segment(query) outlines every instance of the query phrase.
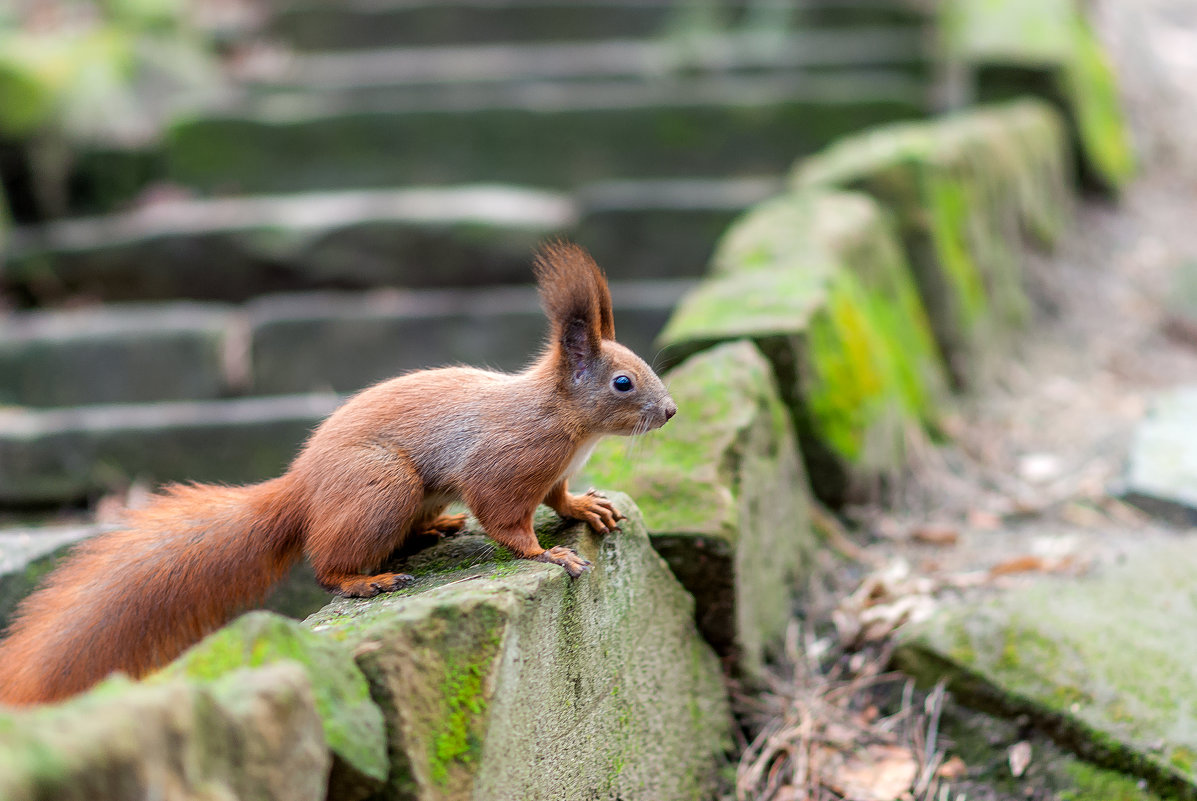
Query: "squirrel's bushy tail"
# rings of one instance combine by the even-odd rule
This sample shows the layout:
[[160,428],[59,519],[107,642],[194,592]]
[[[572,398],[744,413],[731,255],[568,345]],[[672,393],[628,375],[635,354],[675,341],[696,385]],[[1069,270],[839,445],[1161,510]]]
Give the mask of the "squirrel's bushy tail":
[[25,704],[53,701],[82,691],[117,669],[138,677],[164,664],[246,607],[259,602],[302,553],[298,504],[288,496],[286,477],[250,486],[174,485],[155,497],[147,507],[130,513],[122,527],[81,544],[19,607],[6,639],[0,642],[0,703]]

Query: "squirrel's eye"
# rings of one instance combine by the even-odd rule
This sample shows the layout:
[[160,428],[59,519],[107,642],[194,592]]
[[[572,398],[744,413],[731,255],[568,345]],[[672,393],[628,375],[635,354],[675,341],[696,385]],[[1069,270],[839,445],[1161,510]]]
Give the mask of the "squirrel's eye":
[[633,382],[627,375],[618,375],[612,380],[612,385],[617,391],[622,392],[630,391],[633,387]]

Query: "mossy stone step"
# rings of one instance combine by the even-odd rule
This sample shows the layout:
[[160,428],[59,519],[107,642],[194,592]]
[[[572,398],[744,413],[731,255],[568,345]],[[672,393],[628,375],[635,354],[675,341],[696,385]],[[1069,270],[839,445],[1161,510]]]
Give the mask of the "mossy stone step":
[[1067,228],[1072,207],[1069,154],[1062,121],[1049,105],[1027,100],[977,109],[932,121],[885,126],[845,138],[815,156],[797,162],[790,181],[795,188],[830,187],[866,191],[892,211],[940,347],[958,384],[972,384],[989,354],[997,352],[1026,318],[1029,304],[1022,285],[1020,245],[1028,243],[1051,247]]
[[205,638],[147,681],[154,683],[186,680],[195,685],[220,684],[227,676],[243,674],[249,669],[278,664],[299,664],[308,681],[327,744],[333,758],[329,798],[361,797],[380,788],[389,771],[383,716],[371,698],[367,680],[355,663],[353,653],[329,638],[319,636],[298,622],[266,612],[251,612]]
[[308,621],[313,630],[354,653],[386,718],[392,764],[385,793],[410,799],[457,798],[587,799],[596,797],[701,798],[713,796],[717,763],[730,743],[731,721],[716,658],[693,629],[693,602],[651,547],[640,513],[625,495],[610,496],[628,517],[620,531],[600,537],[579,524],[564,526],[552,514],[538,517],[540,543],[569,545],[595,564],[592,570],[573,580],[558,566],[512,559],[507,552],[480,536],[462,535],[408,560],[402,568],[418,577],[412,587],[366,601],[339,600]]
[[985,0],[952,0],[940,4],[941,23],[948,58],[962,65],[971,82],[970,91],[981,101],[1005,100],[1031,93],[1058,106],[1067,118],[1082,177],[1087,184],[1113,194],[1125,187],[1136,170],[1129,128],[1120,101],[1115,74],[1081,4],[1071,0],[1018,0],[996,3]]
[[100,798],[116,801],[137,801],[148,798],[252,798],[267,801],[323,801],[331,761],[308,678],[296,664],[276,664],[261,669],[237,671],[204,688],[178,680],[137,686],[122,678],[113,678],[86,694],[63,704],[20,712],[7,710],[0,714],[0,796],[7,801],[89,801]]
[[41,411],[18,408],[0,410],[0,506],[17,506],[69,502],[97,495],[139,479],[157,483],[169,481],[197,481],[243,483],[279,476],[314,427],[340,404],[340,397],[330,393],[218,401],[90,406]]
[[[469,364],[514,372],[528,365],[542,347],[548,325],[533,286],[356,294],[313,293],[260,299],[248,307],[251,343],[251,388],[255,394],[288,394],[326,390],[348,393],[410,370],[454,364]],[[696,282],[691,280],[611,282],[618,341],[649,360],[654,355],[653,344],[679,297]]]
[[838,0],[802,3],[737,0],[715,4],[629,0],[590,2],[508,2],[493,4],[458,0],[451,2],[372,1],[367,3],[275,2],[262,31],[300,50],[340,50],[389,46],[472,45],[496,42],[524,43],[574,41],[619,38],[646,39],[676,37],[697,31],[752,29],[766,26],[802,28],[823,25],[847,25],[926,26],[933,18],[917,5],[876,0]]
[[935,425],[947,390],[943,369],[908,266],[884,212],[866,195],[846,193],[794,193],[757,206],[734,225],[720,243],[713,260],[714,276],[682,300],[659,340],[667,365],[727,340],[752,339],[771,362],[783,398],[790,411],[813,490],[823,500],[836,506],[880,476],[893,473],[904,465],[905,443],[911,434]]
[[181,303],[168,307],[112,306],[68,311],[12,313],[0,319],[0,405],[46,407],[98,403],[121,403],[166,400],[206,400],[228,395],[234,382],[227,356],[230,335],[235,321],[230,308],[214,305]]
[[702,634],[745,680],[759,680],[767,657],[779,650],[797,597],[809,575],[815,543],[808,512],[809,492],[789,416],[782,402],[769,363],[749,341],[726,344],[691,357],[663,377],[680,411],[666,427],[632,443],[612,437],[599,445],[576,485],[618,486],[637,497],[652,543],[696,602],[696,621]]
[[798,155],[814,151],[847,132],[884,122],[920,117],[928,108],[925,88],[916,82],[864,79],[759,77],[739,79],[725,76],[645,83],[573,82],[557,87],[516,86],[490,91],[485,105],[463,105],[449,93],[443,93],[434,107],[365,107],[333,97],[283,98],[257,112],[211,114],[178,120],[166,134],[167,177],[205,192],[278,192],[336,188],[494,181],[563,188],[606,179],[778,173]]
[[1197,565],[1197,547],[1188,539],[1164,541],[1148,540],[1119,564],[1105,566],[1086,578],[1046,578],[1018,588],[945,604],[934,618],[902,633],[897,665],[929,684],[944,679],[955,697],[1011,718],[1020,715],[1081,757],[1140,778],[1162,796],[1197,798],[1197,727],[1191,702],[1197,692],[1192,641],[1183,634],[1197,625],[1197,603],[1190,582]]

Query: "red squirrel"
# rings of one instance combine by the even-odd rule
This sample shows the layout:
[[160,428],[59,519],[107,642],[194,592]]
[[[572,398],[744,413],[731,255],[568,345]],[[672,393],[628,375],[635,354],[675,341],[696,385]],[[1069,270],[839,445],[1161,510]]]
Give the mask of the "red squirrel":
[[614,340],[612,307],[605,276],[587,252],[574,244],[555,242],[544,245],[533,263],[542,304],[550,323],[549,344],[526,370],[515,375],[460,366],[417,371],[374,385],[351,398],[316,429],[283,476],[250,486],[170,485],[144,508],[127,513],[121,528],[83,543],[21,604],[0,650],[0,702],[14,705],[49,702],[83,691],[115,670],[139,677],[161,666],[242,610],[259,602],[301,556],[309,558],[321,585],[338,596],[367,597],[404,587],[410,575],[375,572],[409,535],[460,531],[467,516],[443,514],[449,502],[463,501],[489,536],[521,557],[559,565],[577,579],[591,564],[567,547],[541,548],[531,527],[535,508],[543,502],[564,518],[581,519],[602,534],[615,528],[622,516],[601,494],[570,494],[566,485],[603,435],[633,435],[663,426],[678,410],[662,382],[645,362]]

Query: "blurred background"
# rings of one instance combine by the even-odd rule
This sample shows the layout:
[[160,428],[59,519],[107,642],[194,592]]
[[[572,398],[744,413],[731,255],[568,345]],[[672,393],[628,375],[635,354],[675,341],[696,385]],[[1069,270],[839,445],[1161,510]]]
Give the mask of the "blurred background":
[[646,357],[673,304],[704,272],[715,239],[743,209],[777,192],[791,163],[847,133],[884,122],[921,117],[955,102],[932,4],[897,0],[352,0],[10,0],[0,14],[0,181],[3,185],[0,362],[0,506],[25,509],[89,503],[135,483],[175,479],[249,481],[279,473],[309,429],[345,394],[408,369],[455,362],[518,369],[537,350],[545,329],[530,281],[531,251],[546,236],[570,236],[589,248],[611,276],[619,339]]

